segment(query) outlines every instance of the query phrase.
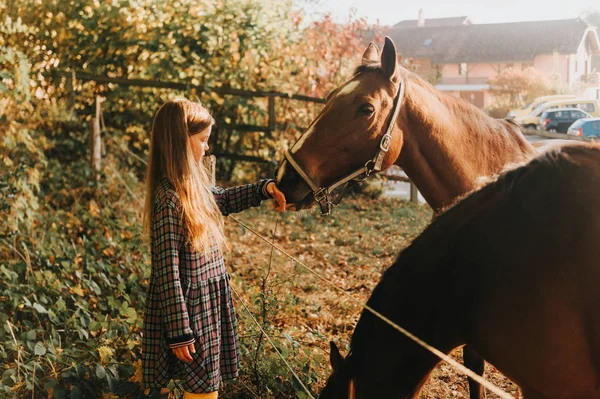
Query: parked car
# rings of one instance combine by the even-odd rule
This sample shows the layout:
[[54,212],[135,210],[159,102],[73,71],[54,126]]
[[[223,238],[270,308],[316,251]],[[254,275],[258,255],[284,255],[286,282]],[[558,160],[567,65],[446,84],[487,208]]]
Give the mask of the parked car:
[[532,112],[536,108],[540,105],[546,102],[558,100],[573,99],[578,98],[572,94],[560,94],[558,95],[551,95],[541,96],[536,98],[532,101],[521,108],[512,110],[508,113],[507,118],[516,118],[525,116]]
[[586,118],[584,119],[580,119],[575,122],[568,128],[567,133],[569,135],[584,137],[600,138],[600,118]]
[[567,108],[577,108],[582,110],[593,116],[597,116],[600,117],[600,104],[597,100],[583,99],[562,100],[557,100],[544,103],[540,105],[529,114],[523,117],[515,118],[515,122],[523,127],[535,129],[539,119],[544,111],[552,109]]
[[537,128],[540,130],[545,130],[551,132],[567,133],[568,128],[576,121],[583,118],[591,118],[591,115],[577,108],[559,108],[544,111],[541,116]]

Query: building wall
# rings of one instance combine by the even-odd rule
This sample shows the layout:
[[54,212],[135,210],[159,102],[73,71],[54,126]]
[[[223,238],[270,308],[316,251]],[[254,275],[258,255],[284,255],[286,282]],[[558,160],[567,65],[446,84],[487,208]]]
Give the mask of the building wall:
[[[477,88],[476,91],[483,93],[483,98],[468,87],[472,85],[486,85],[490,78],[494,77],[503,70],[510,67],[515,67],[521,69],[532,67],[549,78],[556,77],[557,88],[567,88],[576,94],[584,89],[580,84],[582,75],[592,73],[595,63],[591,53],[591,38],[587,37],[580,45],[575,54],[563,54],[557,53],[537,55],[532,62],[472,63],[466,64],[466,72],[458,63],[437,65],[440,75],[437,84],[462,86],[464,87],[448,93],[467,99],[481,107],[486,108],[492,104],[494,99],[488,89]],[[429,58],[416,59],[417,73],[424,78],[435,76],[436,70],[436,65],[432,65]],[[594,92],[590,97],[596,96],[598,92]]]
[[[472,63],[467,65],[468,77],[459,73],[459,64],[446,64],[440,65],[441,78],[439,82],[445,84],[487,84],[490,78],[494,77],[503,70],[512,67],[523,69],[533,67],[543,74],[549,77],[557,76],[559,85],[566,85],[569,74],[569,62],[573,63],[572,67],[574,68],[574,61],[575,55],[568,57],[563,54],[546,54],[537,56],[532,62],[517,62],[493,63]],[[494,103],[494,96],[487,90],[483,90],[483,99],[478,96],[476,101],[470,101],[485,109],[489,107]],[[588,61],[588,70],[591,64]],[[460,98],[460,93],[456,93]],[[576,76],[578,79],[581,74]]]
[[436,78],[437,73],[437,69],[431,62],[431,58],[416,58],[412,60],[414,65],[416,69],[415,72],[421,77],[426,80],[430,82],[434,82]]
[[[495,76],[501,71],[510,67],[523,68],[533,65],[529,63],[519,62],[511,62],[507,63],[471,63],[467,64],[467,71],[469,79],[477,80],[481,79],[486,81],[490,78]],[[443,64],[441,67],[442,78],[448,79],[448,81],[461,79],[461,78],[466,80],[466,75],[460,75],[459,71],[460,69],[459,64]]]
[[536,70],[549,77],[557,76],[559,84],[566,84],[568,85],[571,80],[570,74],[572,69],[571,63],[573,62],[573,57],[565,54],[553,53],[555,54],[542,54],[535,57],[533,65]]

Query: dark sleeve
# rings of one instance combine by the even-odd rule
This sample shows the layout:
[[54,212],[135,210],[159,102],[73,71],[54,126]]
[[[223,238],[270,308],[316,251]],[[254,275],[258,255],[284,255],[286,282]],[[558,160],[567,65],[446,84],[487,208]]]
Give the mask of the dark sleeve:
[[266,187],[269,182],[273,182],[276,180],[270,179],[261,179],[257,183],[238,186],[230,188],[214,187],[211,188],[217,204],[222,214],[226,216],[231,213],[237,213],[249,208],[259,206],[263,200],[271,198],[266,191]]
[[182,286],[179,275],[179,251],[184,243],[185,237],[180,213],[174,204],[162,205],[155,213],[152,226],[153,235],[152,241],[153,271],[156,275],[162,315],[167,334],[167,341],[171,347],[185,346],[194,342]]

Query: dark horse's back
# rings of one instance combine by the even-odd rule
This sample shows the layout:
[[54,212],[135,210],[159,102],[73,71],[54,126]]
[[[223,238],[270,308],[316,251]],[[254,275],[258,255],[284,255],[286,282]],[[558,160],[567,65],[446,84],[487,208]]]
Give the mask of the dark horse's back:
[[525,167],[510,172],[495,183],[481,190],[482,208],[457,239],[462,252],[458,257],[464,264],[473,265],[473,274],[479,287],[473,307],[474,318],[467,338],[481,355],[507,374],[531,397],[600,398],[598,380],[600,373],[600,222],[600,147],[591,145],[572,145],[541,156]]
[[[520,386],[526,399],[565,399],[600,398],[600,213],[597,209],[600,199],[600,146],[578,144],[540,155],[528,164],[507,173],[494,182],[473,193],[442,214],[400,254],[396,262],[385,273],[369,299],[368,304],[430,344],[447,353],[458,346],[468,344]],[[352,337],[350,362],[356,370],[358,397],[414,397],[439,359],[401,335],[369,312],[363,311]]]

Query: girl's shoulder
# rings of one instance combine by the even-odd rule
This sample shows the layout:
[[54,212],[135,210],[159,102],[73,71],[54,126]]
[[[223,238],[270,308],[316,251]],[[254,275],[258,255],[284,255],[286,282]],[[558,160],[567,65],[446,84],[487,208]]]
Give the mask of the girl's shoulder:
[[159,181],[156,188],[153,201],[154,203],[155,210],[158,210],[166,206],[174,207],[175,209],[179,210],[181,206],[179,194],[177,192],[173,184],[165,177],[162,177]]

